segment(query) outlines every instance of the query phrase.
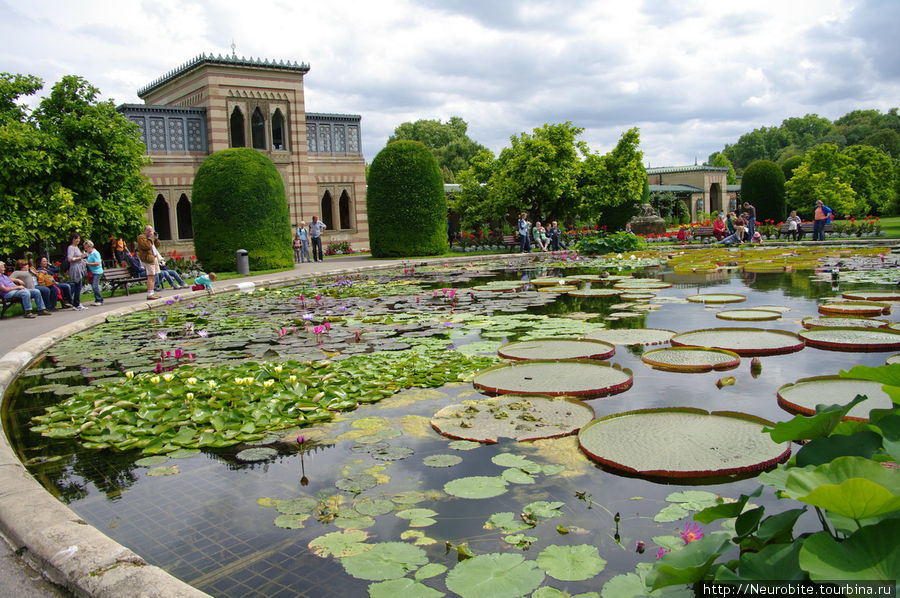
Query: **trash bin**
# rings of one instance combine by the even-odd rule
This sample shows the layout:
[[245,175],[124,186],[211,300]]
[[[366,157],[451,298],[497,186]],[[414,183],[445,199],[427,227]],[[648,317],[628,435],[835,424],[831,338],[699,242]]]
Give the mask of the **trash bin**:
[[249,275],[250,271],[249,268],[249,264],[248,251],[243,249],[237,249],[236,252],[236,270],[239,275]]

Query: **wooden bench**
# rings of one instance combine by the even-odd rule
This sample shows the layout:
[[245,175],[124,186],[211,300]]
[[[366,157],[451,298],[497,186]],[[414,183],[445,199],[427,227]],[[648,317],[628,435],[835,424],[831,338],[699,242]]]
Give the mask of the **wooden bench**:
[[4,317],[7,310],[12,307],[17,305],[21,306],[22,305],[20,297],[16,297],[10,298],[2,297],[2,311],[0,311],[0,320]]
[[115,293],[116,289],[122,287],[125,289],[126,295],[129,295],[129,285],[136,284],[146,284],[147,277],[138,278],[132,277],[128,268],[124,267],[105,269],[103,275],[105,279],[111,286],[111,296]]
[[[803,222],[798,225],[798,229],[800,233],[798,240],[802,239],[805,234],[812,234],[814,227],[814,222],[810,221],[808,222]],[[778,229],[777,234],[779,238],[783,236],[790,237],[794,233],[788,229],[788,224],[782,224]],[[825,233],[829,233],[833,232],[833,222],[827,222],[824,227],[823,232]]]
[[713,226],[699,226],[697,227],[693,227],[690,231],[691,236],[702,240],[705,237],[714,237]]
[[520,243],[519,242],[514,235],[504,235],[502,238],[502,244],[505,246],[510,248],[510,252],[515,248],[519,247]]

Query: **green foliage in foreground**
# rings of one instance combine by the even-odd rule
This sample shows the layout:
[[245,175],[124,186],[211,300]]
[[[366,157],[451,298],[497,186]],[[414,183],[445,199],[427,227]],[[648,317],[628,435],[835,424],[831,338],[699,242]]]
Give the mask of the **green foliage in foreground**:
[[[900,566],[900,547],[895,540],[900,534],[900,472],[896,464],[900,449],[900,364],[876,368],[857,366],[840,376],[881,382],[895,404],[892,409],[872,409],[866,422],[840,421],[852,406],[866,399],[859,395],[847,406],[819,406],[813,417],[798,416],[767,429],[774,441],[808,440],[788,463],[759,476],[759,482],[772,487],[789,508],[768,515],[764,507],[749,505],[750,499],[761,494],[763,487],[735,502],[713,505],[694,514],[694,520],[704,524],[723,519],[733,520],[734,534],[719,530],[667,552],[651,565],[642,562],[636,573],[616,576],[605,585],[603,595],[624,598],[646,595],[705,580],[726,583],[760,580],[808,581],[841,580],[895,580]],[[822,526],[821,532],[794,534],[795,522],[812,506]]]
[[137,374],[119,383],[90,388],[48,408],[46,413],[33,419],[37,425],[31,429],[51,438],[78,438],[85,448],[141,449],[145,454],[169,453],[182,448],[224,447],[264,439],[267,433],[330,419],[336,412],[353,410],[360,403],[376,402],[402,389],[413,387],[437,387],[463,379],[497,361],[492,357],[468,357],[424,340],[421,345],[405,351],[384,351],[356,356],[340,361],[297,362],[292,360],[282,364],[250,362],[214,367],[183,366],[170,372]]

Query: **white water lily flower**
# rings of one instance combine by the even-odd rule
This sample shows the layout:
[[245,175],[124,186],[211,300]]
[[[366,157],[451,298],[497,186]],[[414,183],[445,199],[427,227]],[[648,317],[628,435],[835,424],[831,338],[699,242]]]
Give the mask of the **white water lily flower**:
[[134,377],[134,372],[132,371],[129,371],[125,372],[125,377],[129,379],[133,379]]
[[174,377],[173,375],[169,373],[170,374],[165,374],[161,377],[167,382],[170,382]]
[[268,379],[263,382],[263,386],[268,388],[269,387],[273,386],[273,385],[275,381],[272,379]]
[[184,381],[188,384],[195,384],[197,383],[197,379],[194,377],[189,377],[191,378],[188,378]]
[[185,395],[186,400],[192,401],[193,400],[194,400],[195,395],[193,394],[195,393],[189,392]]
[[211,388],[215,388],[217,385],[216,381],[214,380],[209,380],[205,383]]
[[157,384],[160,382],[160,376],[156,375],[151,377],[150,380],[152,383]]
[[273,368],[274,372],[279,373],[283,370],[283,366],[279,365],[278,365]]
[[297,376],[295,375],[291,375],[289,376],[289,380],[291,383],[295,383],[297,380]]

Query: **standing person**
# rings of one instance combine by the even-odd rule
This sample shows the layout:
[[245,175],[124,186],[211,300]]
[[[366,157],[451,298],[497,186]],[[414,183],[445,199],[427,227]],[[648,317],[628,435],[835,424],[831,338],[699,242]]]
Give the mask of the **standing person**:
[[309,235],[312,241],[312,245],[313,261],[323,262],[324,256],[322,248],[322,232],[327,228],[325,224],[319,220],[317,216],[313,216],[309,228]]
[[550,228],[547,229],[547,234],[550,240],[550,244],[552,251],[558,251],[560,248],[560,231],[557,221],[552,221]]
[[86,267],[84,261],[85,254],[78,246],[81,240],[79,233],[72,233],[70,236],[70,243],[67,248],[66,257],[70,281],[69,285],[71,292],[73,310],[85,310],[88,308],[81,304],[82,279],[86,273]]
[[730,235],[735,235],[736,231],[734,224],[735,215],[733,212],[729,212],[725,221],[727,230]]
[[38,315],[52,315],[45,307],[40,292],[36,289],[27,289],[22,281],[18,279],[13,279],[5,275],[6,268],[5,263],[0,262],[0,297],[7,299],[20,298],[22,303],[25,318],[35,318],[35,312],[31,310],[33,301]]
[[159,272],[159,261],[158,254],[154,245],[154,234],[153,227],[149,224],[144,227],[144,232],[137,237],[136,246],[137,257],[141,262],[146,272],[147,280],[147,300],[159,299],[159,296],[155,294],[155,284],[156,276]]
[[788,226],[788,232],[794,241],[799,241],[801,238],[803,233],[800,227],[802,222],[801,218],[797,215],[796,210],[792,210],[789,216],[785,221]]
[[300,263],[301,257],[301,253],[302,243],[298,234],[295,233],[294,240],[293,238],[292,244],[294,256],[294,260],[295,264]]
[[754,233],[757,220],[757,215],[756,208],[748,202],[744,202],[743,206],[747,215],[745,219],[747,228],[748,239],[752,239]]
[[530,252],[531,250],[529,230],[530,228],[530,223],[527,219],[527,212],[522,212],[519,217],[517,225],[518,235],[519,233],[520,249],[520,253]]
[[297,234],[300,240],[301,245],[300,252],[300,262],[311,262],[310,253],[310,234],[305,221],[301,221],[297,230]]
[[88,270],[91,274],[91,284],[94,295],[94,306],[103,306],[103,297],[100,288],[100,280],[103,274],[102,259],[100,253],[95,247],[91,240],[85,240],[83,245],[86,256],[85,260]]
[[817,200],[815,204],[814,217],[813,240],[823,241],[825,224],[831,221],[833,213],[832,209],[825,205],[823,201]]

